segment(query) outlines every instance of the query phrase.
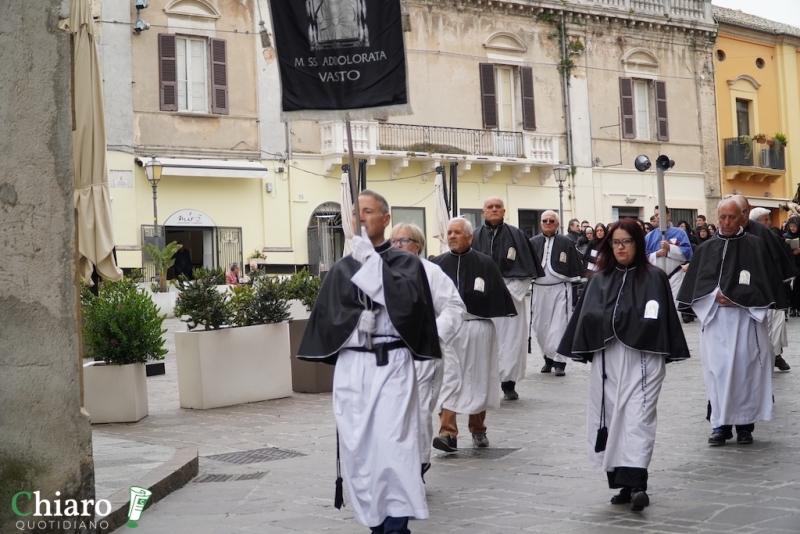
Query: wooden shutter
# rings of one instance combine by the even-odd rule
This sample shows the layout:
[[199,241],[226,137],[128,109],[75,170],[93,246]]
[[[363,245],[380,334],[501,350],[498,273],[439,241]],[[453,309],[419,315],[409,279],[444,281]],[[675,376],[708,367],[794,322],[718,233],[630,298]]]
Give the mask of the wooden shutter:
[[534,98],[534,90],[532,68],[528,67],[520,67],[523,120],[523,129],[528,130],[536,130]]
[[633,80],[630,78],[619,78],[620,87],[622,131],[624,139],[636,139],[634,99],[633,92]]
[[484,128],[498,128],[498,117],[494,64],[480,64],[480,75],[481,97],[483,116],[483,124]]
[[669,136],[667,112],[667,103],[666,84],[662,81],[655,81],[655,88],[656,111],[657,123],[657,139],[660,141],[669,141]]
[[210,39],[211,60],[212,108],[212,113],[229,115],[228,94],[227,65],[226,56],[226,41],[219,39]]
[[165,111],[178,111],[177,92],[177,49],[175,36],[171,34],[158,34],[159,63],[160,103],[160,110]]

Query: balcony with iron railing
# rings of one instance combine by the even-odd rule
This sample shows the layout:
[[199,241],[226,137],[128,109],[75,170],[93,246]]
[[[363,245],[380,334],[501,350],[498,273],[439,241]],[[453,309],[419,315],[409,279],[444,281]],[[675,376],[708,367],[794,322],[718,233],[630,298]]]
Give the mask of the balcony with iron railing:
[[[469,129],[434,126],[387,123],[375,121],[352,121],[351,126],[354,154],[372,159],[383,159],[392,161],[393,174],[408,165],[410,159],[422,160],[430,163],[448,159],[463,161],[467,171],[474,164],[484,165],[485,174],[499,170],[504,165],[514,167],[514,174],[517,179],[533,167],[553,166],[559,163],[559,136],[526,132]],[[345,123],[337,121],[320,122],[321,136],[321,153],[326,159],[326,170],[340,162],[347,147]]]
[[785,155],[785,147],[776,141],[771,144],[758,142],[747,137],[723,138],[724,156],[724,172],[727,180],[735,180],[762,182],[768,180],[771,184],[786,173]]
[[668,17],[672,19],[686,19],[714,24],[711,2],[710,0],[583,0],[583,3],[624,11],[630,14],[642,14],[660,17]]

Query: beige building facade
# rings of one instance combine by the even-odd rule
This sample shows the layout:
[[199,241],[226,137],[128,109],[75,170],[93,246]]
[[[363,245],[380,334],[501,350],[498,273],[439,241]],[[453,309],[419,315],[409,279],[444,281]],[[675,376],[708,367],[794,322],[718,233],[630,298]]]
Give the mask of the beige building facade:
[[[711,52],[716,29],[709,0],[513,0],[498,2],[439,0],[405,1],[406,49],[412,115],[352,121],[355,159],[364,161],[367,187],[387,196],[395,222],[414,222],[422,226],[430,242],[425,253],[436,254],[433,188],[437,170],[458,163],[458,213],[482,224],[479,211],[486,196],[505,198],[508,222],[536,234],[540,212],[563,205],[564,217],[606,223],[624,215],[648,219],[657,203],[655,172],[639,173],[632,166],[637,154],[668,155],[677,162],[667,179],[667,203],[685,217],[704,212],[719,199],[719,166]],[[274,49],[259,38],[261,14],[271,34],[267,0],[156,0],[138,15],[152,26],[148,31],[111,38],[117,27],[108,23],[103,29],[109,37],[107,55],[128,47],[129,62],[105,61],[104,69],[120,69],[106,95],[127,102],[131,113],[111,116],[120,127],[109,132],[109,156],[118,252],[122,268],[148,266],[140,245],[153,238],[153,191],[135,157],[146,165],[154,155],[163,165],[164,175],[157,188],[158,225],[166,227],[166,240],[184,240],[196,265],[225,267],[258,251],[267,255],[268,268],[277,273],[308,265],[314,273],[328,268],[341,254],[342,242],[340,195],[342,167],[349,160],[343,121],[279,121],[280,91]],[[227,108],[216,103],[214,45],[220,39],[226,41],[227,67]],[[553,170],[560,162],[571,169],[561,199]],[[197,87],[163,75],[174,64],[185,80],[200,80]],[[171,62],[173,43],[187,60]],[[134,23],[138,14],[126,7],[125,16]],[[180,103],[163,101],[173,90]]]

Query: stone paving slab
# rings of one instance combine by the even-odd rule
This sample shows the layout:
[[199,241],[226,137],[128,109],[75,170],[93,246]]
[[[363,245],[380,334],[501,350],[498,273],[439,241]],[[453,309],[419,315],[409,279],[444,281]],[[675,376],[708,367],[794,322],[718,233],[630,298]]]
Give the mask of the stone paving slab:
[[[410,523],[413,533],[492,533],[521,532],[582,534],[735,532],[743,534],[800,532],[800,327],[800,318],[789,321],[790,346],[784,354],[793,371],[774,374],[775,421],[757,423],[752,446],[707,447],[709,424],[705,421],[706,403],[698,351],[699,324],[683,325],[693,359],[669,365],[660,400],[657,441],[650,470],[651,506],[640,513],[608,504],[613,492],[607,488],[604,473],[586,467],[586,396],[589,365],[568,364],[566,378],[538,374],[543,361],[535,348],[529,357],[527,379],[519,384],[520,401],[505,403],[486,417],[491,447],[520,449],[500,459],[450,458],[434,450],[433,467],[425,477],[431,519]],[[349,505],[339,511],[333,507],[335,436],[330,394],[295,394],[290,398],[205,411],[179,409],[173,331],[184,328],[177,320],[168,320],[166,375],[148,378],[150,415],[134,425],[106,425],[95,429],[95,436],[170,448],[197,447],[200,457],[200,474],[265,474],[258,480],[190,483],[145,511],[139,524],[141,533],[245,534],[250,533],[361,533],[369,531],[354,521]],[[209,456],[271,447],[298,452],[306,456],[241,465],[212,460]],[[471,447],[468,433],[460,435],[461,448]],[[466,417],[459,417],[459,425],[466,431]]]

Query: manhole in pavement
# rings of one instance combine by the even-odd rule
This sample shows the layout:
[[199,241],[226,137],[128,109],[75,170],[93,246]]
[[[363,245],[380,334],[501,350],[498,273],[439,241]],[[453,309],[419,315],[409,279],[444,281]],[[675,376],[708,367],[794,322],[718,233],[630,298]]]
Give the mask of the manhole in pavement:
[[459,458],[482,459],[499,459],[519,450],[519,448],[466,448],[464,449],[459,449],[455,452],[449,453],[442,453],[437,456],[438,459],[455,459]]
[[193,481],[198,483],[211,482],[239,481],[246,480],[256,480],[264,478],[267,474],[264,472],[259,472],[255,473],[238,475],[226,474],[212,474],[204,475]]
[[253,450],[207,456],[209,459],[231,463],[239,465],[292,458],[306,455],[294,451],[278,449],[279,448],[266,448]]

